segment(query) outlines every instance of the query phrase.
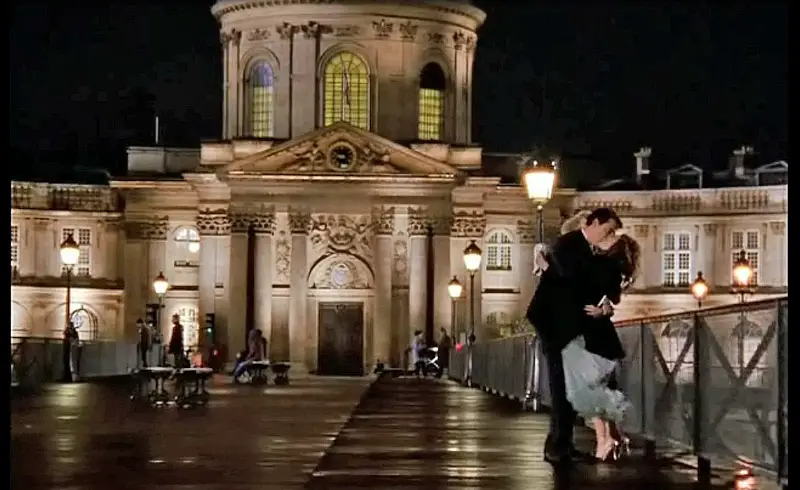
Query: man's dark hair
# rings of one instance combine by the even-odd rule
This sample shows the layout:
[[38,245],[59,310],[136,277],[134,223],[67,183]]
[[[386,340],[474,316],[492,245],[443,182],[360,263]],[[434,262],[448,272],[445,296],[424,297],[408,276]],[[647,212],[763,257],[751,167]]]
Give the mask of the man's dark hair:
[[593,211],[586,217],[586,224],[590,225],[597,220],[598,224],[602,225],[610,221],[616,222],[617,228],[622,228],[623,226],[622,222],[618,215],[612,209],[604,207],[593,209]]
[[136,321],[137,324],[142,324],[145,322],[140,318],[139,317]]
[[414,336],[420,335],[423,332],[420,330],[415,330],[414,332]]

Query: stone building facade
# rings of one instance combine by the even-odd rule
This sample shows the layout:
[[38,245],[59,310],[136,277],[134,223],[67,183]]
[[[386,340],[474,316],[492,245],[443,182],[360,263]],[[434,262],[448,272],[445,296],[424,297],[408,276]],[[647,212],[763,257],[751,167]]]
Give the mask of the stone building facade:
[[[222,141],[203,143],[199,150],[156,147],[129,148],[129,175],[112,180],[106,187],[12,182],[12,336],[59,336],[67,309],[58,246],[70,232],[82,247],[69,309],[85,339],[131,338],[147,304],[157,302],[151,281],[162,271],[171,284],[160,317],[165,334],[172,313],[180,314],[189,346],[206,343],[202,326],[206,313],[215,314],[216,338],[231,354],[244,346],[247,326],[261,329],[269,340],[271,356],[325,372],[355,373],[370,369],[378,358],[399,366],[413,331],[426,325],[428,263],[433,269],[433,325],[450,328],[453,306],[458,333],[469,329],[469,286],[463,298],[452,303],[446,285],[455,276],[468,287],[462,252],[472,239],[483,249],[483,263],[475,278],[475,334],[485,338],[521,316],[536,286],[531,270],[537,228],[535,210],[520,185],[507,185],[481,171],[482,153],[471,141],[472,60],[483,13],[465,1],[429,0],[413,4],[385,2],[259,2],[222,0],[211,9],[220,22],[224,67]],[[581,209],[607,204],[622,214],[628,232],[642,243],[644,271],[619,308],[618,317],[665,313],[695,307],[687,285],[701,269],[713,287],[708,305],[734,301],[729,291],[732,254],[744,248],[757,268],[757,296],[780,294],[787,289],[788,185],[742,187],[580,192],[560,188],[544,211],[546,236],[552,240],[564,219]]]

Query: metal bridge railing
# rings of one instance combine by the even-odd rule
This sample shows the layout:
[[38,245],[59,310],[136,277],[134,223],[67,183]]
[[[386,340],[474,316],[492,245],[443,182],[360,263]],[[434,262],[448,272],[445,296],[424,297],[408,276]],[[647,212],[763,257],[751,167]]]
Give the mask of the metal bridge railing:
[[[619,334],[627,354],[617,374],[620,388],[630,397],[633,407],[623,424],[626,431],[647,441],[649,447],[668,446],[698,457],[698,470],[707,472],[712,462],[727,463],[734,460],[744,462],[777,477],[788,488],[788,297],[664,316],[635,319],[617,323]],[[535,336],[526,334],[474,344],[451,354],[451,378],[521,402],[526,409],[549,405],[546,367]]]
[[[60,380],[64,377],[63,346],[62,339],[30,337],[11,337],[11,385],[27,389],[35,389],[46,383]],[[139,366],[138,349],[136,343],[92,341],[81,341],[78,351],[78,373],[81,378],[106,377],[126,374]],[[149,358],[155,365],[160,355],[160,346],[156,345],[152,347]]]

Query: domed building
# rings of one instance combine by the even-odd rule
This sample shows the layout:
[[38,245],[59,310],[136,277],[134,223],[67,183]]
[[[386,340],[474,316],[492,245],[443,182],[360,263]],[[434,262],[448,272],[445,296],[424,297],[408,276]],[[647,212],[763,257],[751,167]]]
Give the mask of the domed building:
[[[483,12],[466,1],[312,0],[220,0],[210,9],[219,23],[224,72],[221,141],[203,143],[199,150],[158,146],[129,148],[127,175],[100,186],[12,182],[12,336],[59,336],[66,315],[78,322],[84,339],[131,339],[147,305],[162,303],[160,325],[166,336],[171,315],[179,314],[187,346],[217,344],[230,355],[244,347],[247,330],[257,327],[267,336],[271,359],[284,359],[322,374],[363,374],[379,360],[400,367],[413,330],[452,328],[462,339],[473,327],[482,339],[519,320],[533,293],[532,256],[537,233],[535,208],[520,185],[506,185],[482,169],[482,150],[472,139],[472,70]],[[759,258],[760,280],[771,294],[786,286],[785,253],[763,257],[764,237],[785,250],[786,185],[758,186],[757,173],[747,170],[739,179],[752,185],[727,191],[702,185],[676,190],[605,190],[582,193],[560,188],[544,210],[545,236],[554,238],[563,218],[582,208],[607,204],[618,209],[630,233],[646,243],[643,271],[626,306],[630,313],[663,313],[694,304],[685,287],[701,267],[716,285],[727,283],[730,254],[744,248]],[[58,245],[69,235],[79,243],[80,258],[71,272],[72,297],[68,308],[64,300],[65,271],[58,259]],[[463,250],[473,241],[482,249],[482,261],[472,280],[464,264]],[[153,280],[162,271],[171,286],[162,299],[152,289]],[[458,300],[450,299],[447,285],[455,276],[465,287]]]

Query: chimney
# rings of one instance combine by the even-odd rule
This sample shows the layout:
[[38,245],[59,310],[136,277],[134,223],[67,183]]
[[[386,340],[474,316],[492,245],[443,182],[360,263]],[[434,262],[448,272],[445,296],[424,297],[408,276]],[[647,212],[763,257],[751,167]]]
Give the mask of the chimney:
[[730,162],[730,166],[729,170],[732,176],[736,178],[741,179],[745,177],[745,159],[746,157],[754,154],[754,148],[751,146],[742,145],[739,149],[734,150]]
[[650,174],[650,170],[649,159],[653,150],[649,147],[641,147],[638,152],[634,153],[634,157],[636,158],[636,181],[641,184],[643,181],[645,176]]

